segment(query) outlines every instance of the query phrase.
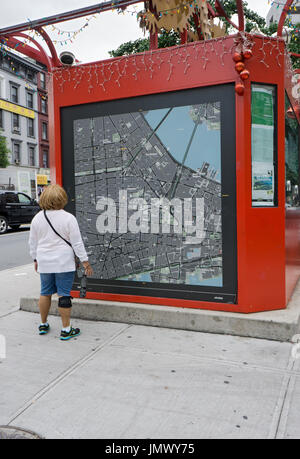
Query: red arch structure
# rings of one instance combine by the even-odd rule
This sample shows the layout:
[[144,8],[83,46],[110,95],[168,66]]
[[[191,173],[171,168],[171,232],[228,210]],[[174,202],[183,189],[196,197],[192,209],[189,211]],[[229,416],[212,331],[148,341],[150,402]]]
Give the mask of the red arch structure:
[[[38,20],[27,22],[21,24],[0,29],[0,41],[8,46],[12,48],[19,46],[18,51],[43,63],[47,66],[49,70],[62,65],[57,55],[53,42],[43,27],[49,25],[51,25],[110,10],[118,8],[123,9],[134,4],[141,2],[143,0],[120,0],[118,1],[112,0],[87,7],[74,10],[56,15],[43,18]],[[236,0],[238,19],[238,25],[232,22],[226,14],[221,0],[215,0],[215,10],[208,3],[209,14],[211,18],[221,17],[240,32],[244,32],[245,26],[243,4],[242,0]],[[24,47],[22,42],[16,40],[16,37],[21,37],[19,34],[29,30],[34,30],[42,36],[50,52],[50,57],[41,46],[37,46],[37,42],[29,36],[26,36],[26,40],[30,40],[39,50],[27,45]],[[157,47],[157,39],[151,35],[150,40],[152,48]],[[187,37],[185,33],[182,36],[183,43],[186,42]],[[199,40],[202,32],[199,29]]]
[[282,37],[284,24],[290,8],[292,5],[294,1],[295,0],[287,0],[282,12],[278,26],[277,36],[280,37]]
[[[43,63],[47,66],[48,70],[51,70],[52,66],[52,62],[50,58],[47,54],[44,49],[35,39],[28,35],[21,32],[18,32],[14,34],[14,38],[19,37],[31,42],[33,44],[38,48],[38,52],[37,56],[40,60]],[[6,45],[10,46],[10,44],[13,44],[13,41],[8,40]],[[22,45],[20,41],[19,44],[21,44]]]

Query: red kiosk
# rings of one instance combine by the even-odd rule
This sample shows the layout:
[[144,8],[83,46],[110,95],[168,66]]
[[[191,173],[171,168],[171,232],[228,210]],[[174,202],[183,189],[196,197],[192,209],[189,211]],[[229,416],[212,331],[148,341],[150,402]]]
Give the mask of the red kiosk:
[[[39,51],[27,45],[23,52],[47,64],[51,73],[50,88],[52,167],[57,182],[65,187],[70,197],[69,210],[77,216],[95,274],[88,284],[88,298],[247,313],[286,308],[297,282],[300,272],[299,125],[298,80],[292,68],[282,35],[283,26],[291,0],[287,0],[276,38],[245,34],[242,1],[237,1],[239,24],[235,35],[186,43],[186,33],[182,32],[182,45],[156,50],[156,34],[152,32],[150,51],[134,55],[80,65],[62,65],[57,56],[54,46],[41,26],[109,9],[116,5],[110,2],[30,24],[43,35],[50,49],[51,57],[37,44]],[[14,47],[28,24],[0,31],[8,46]],[[226,17],[218,0],[215,9],[208,14]],[[73,294],[78,297],[79,282],[77,278]]]

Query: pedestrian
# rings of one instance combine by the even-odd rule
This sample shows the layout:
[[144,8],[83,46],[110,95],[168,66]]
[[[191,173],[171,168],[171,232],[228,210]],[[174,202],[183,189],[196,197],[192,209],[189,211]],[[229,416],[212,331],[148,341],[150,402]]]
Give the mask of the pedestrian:
[[63,210],[68,201],[66,191],[60,186],[55,184],[47,187],[41,195],[39,203],[41,210],[32,220],[30,229],[29,242],[30,254],[34,261],[35,271],[40,274],[41,290],[39,301],[39,307],[41,318],[39,329],[39,335],[48,333],[50,329],[47,319],[51,305],[51,298],[53,294],[57,293],[59,297],[58,308],[62,321],[61,340],[68,340],[80,334],[80,329],[71,327],[71,316],[72,298],[70,294],[76,271],[75,258],[74,253],[78,257],[83,266],[87,276],[91,276],[93,272],[83,243],[77,220],[72,214]]

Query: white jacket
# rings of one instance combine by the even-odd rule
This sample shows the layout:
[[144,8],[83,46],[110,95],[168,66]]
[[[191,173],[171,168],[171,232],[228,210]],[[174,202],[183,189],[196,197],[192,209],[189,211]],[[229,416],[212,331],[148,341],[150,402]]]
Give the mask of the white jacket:
[[71,243],[74,250],[64,241],[60,237],[56,235],[44,216],[44,212],[41,211],[32,219],[29,239],[30,256],[38,261],[38,273],[58,273],[75,271],[76,267],[75,268],[74,251],[81,262],[89,260],[82,240],[77,220],[73,215],[63,210],[48,210],[46,213],[48,218],[55,229],[62,237]]

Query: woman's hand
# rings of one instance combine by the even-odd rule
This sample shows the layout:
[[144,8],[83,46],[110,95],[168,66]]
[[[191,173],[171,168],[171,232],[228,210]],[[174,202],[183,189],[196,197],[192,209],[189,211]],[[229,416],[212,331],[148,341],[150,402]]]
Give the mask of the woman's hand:
[[83,262],[82,263],[85,270],[85,275],[88,276],[92,276],[93,274],[93,270],[89,262],[87,261]]
[[38,269],[38,265],[37,261],[34,261],[34,267],[36,273]]

